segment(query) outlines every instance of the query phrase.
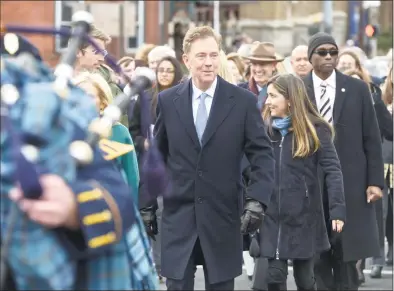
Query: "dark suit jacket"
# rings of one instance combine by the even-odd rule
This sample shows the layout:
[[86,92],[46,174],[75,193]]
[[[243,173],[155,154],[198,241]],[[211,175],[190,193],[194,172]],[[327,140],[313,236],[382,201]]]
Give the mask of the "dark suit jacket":
[[[377,120],[370,92],[366,83],[358,79],[353,78],[336,71],[336,92],[333,113],[333,122],[335,130],[335,145],[341,164],[343,174],[346,204],[347,220],[342,235],[343,256],[345,261],[354,261],[360,259],[379,255],[379,245],[377,225],[374,204],[367,203],[366,190],[368,186],[377,186],[383,189],[384,181],[381,139]],[[312,76],[312,72],[303,79],[310,99],[316,105]],[[325,207],[326,218],[328,221],[328,213],[327,196],[323,195]]]
[[245,153],[252,165],[251,179],[247,194],[265,205],[269,203],[274,181],[274,162],[271,144],[264,129],[261,116],[256,106],[256,98],[252,93],[231,84],[218,77],[217,87],[214,96],[208,122],[200,145],[195,128],[192,110],[192,86],[190,80],[160,93],[158,103],[159,113],[155,127],[155,135],[159,149],[163,156],[172,180],[172,191],[163,200],[164,207],[162,215],[162,276],[181,280],[196,240],[199,237],[211,284],[235,278],[242,273],[242,242],[240,230],[240,217],[243,210],[243,201],[241,177],[241,159]]
[[144,143],[147,137],[147,132],[148,128],[143,128],[143,122],[141,112],[141,98],[145,98],[149,103],[149,112],[151,115],[151,121],[153,125],[156,120],[156,116],[153,115],[150,108],[154,92],[153,90],[147,90],[142,93],[136,100],[131,108],[129,108],[128,117],[129,115],[129,131],[135,145],[136,150],[138,158],[144,151]]
[[[151,105],[153,94],[156,94],[155,89],[144,91],[137,99],[130,104],[129,109],[128,118],[129,116],[129,131],[134,143],[139,165],[139,170],[143,169],[142,168],[143,162],[143,155],[145,152],[144,144],[146,139],[150,124],[148,123],[155,123],[156,117],[151,111]],[[143,175],[140,175],[139,196],[139,209],[147,207],[152,207],[156,210],[158,208],[157,199],[153,197],[146,192],[146,187]],[[150,116],[147,116],[141,113],[141,102],[144,97],[145,102],[149,103],[149,110]]]

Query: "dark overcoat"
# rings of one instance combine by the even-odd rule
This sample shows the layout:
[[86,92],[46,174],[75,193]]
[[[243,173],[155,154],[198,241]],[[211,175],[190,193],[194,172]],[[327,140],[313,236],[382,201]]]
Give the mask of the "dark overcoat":
[[206,128],[200,145],[194,124],[192,108],[192,84],[190,80],[160,93],[158,100],[158,116],[155,128],[155,135],[159,149],[163,156],[172,180],[172,188],[169,194],[163,198],[162,229],[162,247],[161,251],[162,265],[162,275],[167,278],[182,279],[197,238],[199,238],[209,277],[211,284],[229,280],[242,274],[242,239],[240,231],[240,217],[243,211],[243,201],[241,175],[241,159],[245,153],[252,166],[251,182],[247,191],[247,195],[267,206],[272,193],[274,182],[274,160],[271,144],[264,128],[261,116],[256,106],[256,98],[252,93],[231,84],[218,77],[217,85]]
[[293,132],[289,132],[283,138],[277,130],[273,130],[271,136],[276,164],[275,182],[275,189],[265,216],[264,222],[260,230],[260,245],[261,256],[282,259],[310,259],[316,254],[329,249],[330,245],[327,233],[323,209],[322,198],[319,181],[318,170],[319,164],[325,174],[330,208],[330,220],[343,220],[346,224],[346,209],[341,168],[328,126],[318,125],[316,129],[320,142],[320,147],[315,153],[303,158],[293,158],[292,147],[294,136]]
[[[336,71],[336,92],[333,111],[333,123],[335,130],[335,146],[341,165],[344,183],[347,222],[341,235],[344,261],[354,261],[379,255],[379,246],[378,231],[374,203],[367,203],[366,188],[370,186],[384,187],[384,172],[382,156],[381,138],[370,92],[366,83],[358,79],[350,77]],[[310,99],[316,105],[312,76],[312,72],[303,79]],[[327,189],[324,184],[323,199],[327,226],[330,230],[328,217]]]

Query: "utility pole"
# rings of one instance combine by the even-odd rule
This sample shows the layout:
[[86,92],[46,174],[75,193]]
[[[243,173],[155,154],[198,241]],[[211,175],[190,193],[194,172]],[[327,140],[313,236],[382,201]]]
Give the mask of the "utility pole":
[[324,0],[323,5],[323,10],[324,32],[330,34],[332,33],[333,19],[333,1],[329,0]]
[[218,33],[220,34],[220,1],[213,1],[214,9],[214,20],[213,18],[214,26],[214,30]]
[[364,30],[365,26],[364,17],[364,8],[363,1],[358,1],[359,3],[359,12],[360,16],[358,34],[359,32],[359,47],[364,50]]
[[143,1],[137,1],[138,25],[137,39],[138,47],[140,47],[145,41],[145,2]]
[[160,44],[163,45],[165,41],[164,38],[164,2],[163,0],[159,0],[158,7],[159,5],[159,24],[160,40]]

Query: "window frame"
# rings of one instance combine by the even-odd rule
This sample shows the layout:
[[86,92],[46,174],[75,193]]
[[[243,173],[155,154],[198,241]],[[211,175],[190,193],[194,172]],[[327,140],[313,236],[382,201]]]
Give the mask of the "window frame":
[[[55,26],[57,28],[59,28],[63,26],[67,26],[71,27],[71,21],[64,21],[63,18],[63,5],[67,4],[66,3],[65,1],[59,1],[58,0],[54,1],[55,5],[54,4]],[[61,47],[61,36],[57,35],[55,37],[55,52],[57,53],[61,53],[65,51],[66,47]],[[83,0],[78,0],[77,2],[84,5],[85,1]],[[86,10],[89,11],[89,7],[87,4]]]
[[[129,2],[134,2],[136,5],[135,10],[136,8],[136,20],[135,18],[136,27],[135,32],[136,30],[136,47],[129,47],[129,34],[128,36],[126,32],[124,29],[123,45],[125,54],[135,54],[144,41],[143,35],[144,34],[140,31],[145,29],[144,23],[144,17],[139,17],[139,15],[145,14],[145,8],[144,1],[139,0],[136,0],[132,1],[126,1]],[[125,28],[125,17],[123,17],[123,22],[122,24]],[[123,12],[125,15],[126,11],[124,8]]]

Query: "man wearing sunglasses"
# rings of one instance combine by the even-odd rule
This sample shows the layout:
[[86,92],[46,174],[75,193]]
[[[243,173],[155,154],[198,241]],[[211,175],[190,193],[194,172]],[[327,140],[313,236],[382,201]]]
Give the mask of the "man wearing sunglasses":
[[330,231],[331,220],[328,214],[330,209],[333,205],[328,205],[326,186],[321,184],[325,217],[331,245],[327,244],[327,251],[321,254],[315,263],[315,275],[318,290],[358,290],[358,275],[356,267],[357,260],[379,255],[379,243],[377,222],[373,202],[381,198],[384,182],[382,152],[380,135],[371,95],[367,84],[360,80],[345,75],[335,69],[338,57],[338,47],[333,37],[325,33],[317,33],[309,39],[308,50],[308,58],[314,70],[303,79],[310,98],[320,113],[335,129],[335,145],[341,164],[343,175],[347,214],[344,231],[339,235]]

